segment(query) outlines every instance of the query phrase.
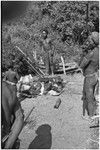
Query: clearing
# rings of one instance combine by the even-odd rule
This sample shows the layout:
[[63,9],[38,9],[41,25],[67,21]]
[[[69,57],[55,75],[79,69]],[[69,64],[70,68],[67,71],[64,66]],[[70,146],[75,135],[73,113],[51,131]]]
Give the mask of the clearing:
[[[99,133],[98,134],[99,130],[97,126],[97,128],[89,128],[89,122],[81,118],[82,112],[82,103],[81,96],[82,98],[83,79],[83,75],[79,73],[80,74],[68,75],[61,75],[61,79],[62,77],[66,83],[65,89],[63,93],[59,96],[55,96],[45,95],[39,96],[36,98],[30,98],[32,99],[27,98],[21,102],[22,107],[24,111],[25,116],[34,105],[35,107],[28,119],[26,124],[23,129],[19,137],[20,141],[20,149],[37,148],[37,145],[43,148],[60,149],[87,149],[87,148],[91,149],[98,148],[98,142],[94,142],[89,139],[91,138],[97,141],[98,141]],[[54,106],[58,98],[62,99],[61,100],[61,103],[58,109],[55,109]],[[36,133],[36,132],[39,126],[40,127],[37,134]],[[49,128],[47,127],[51,127],[51,131],[47,129]]]

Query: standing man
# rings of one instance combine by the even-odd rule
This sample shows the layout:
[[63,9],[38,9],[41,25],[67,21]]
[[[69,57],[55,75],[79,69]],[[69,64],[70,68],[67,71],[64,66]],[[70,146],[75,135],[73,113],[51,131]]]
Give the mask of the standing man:
[[41,40],[41,44],[43,48],[44,52],[44,61],[46,69],[46,75],[54,74],[53,73],[53,57],[54,53],[52,47],[51,39],[49,38],[48,37],[48,31],[46,30],[45,29],[42,33],[42,38],[44,39]]
[[[96,103],[94,95],[95,87],[98,82],[98,77],[99,61],[99,33],[97,32],[92,32],[92,34],[88,37],[88,41],[86,42],[88,42],[87,46],[88,52],[83,58],[80,62],[79,67],[83,70],[83,74],[85,78],[84,80],[83,93],[83,110],[85,106],[85,110],[86,109],[89,116],[89,119],[91,119],[95,114]],[[83,115],[85,115],[85,112],[83,112]]]

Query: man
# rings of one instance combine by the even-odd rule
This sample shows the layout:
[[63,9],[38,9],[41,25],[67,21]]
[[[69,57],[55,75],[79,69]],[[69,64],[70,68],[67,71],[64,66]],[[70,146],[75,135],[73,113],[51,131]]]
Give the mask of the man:
[[5,72],[4,79],[5,80],[13,82],[13,80],[16,84],[19,79],[19,74],[18,76],[17,72],[13,71],[10,66],[9,69],[9,70]]
[[[99,43],[99,33],[95,32],[91,32],[93,33],[89,36],[88,41],[89,43],[87,44],[88,52],[83,58],[80,63],[79,65],[80,67],[83,71],[83,75],[85,76],[83,90],[83,109],[84,109],[85,106],[85,110],[86,109],[90,119],[91,118],[95,115],[95,99],[94,95],[95,87],[98,82],[98,77],[97,73],[99,68],[99,45],[98,47]],[[83,110],[83,116],[84,114],[85,116],[85,111]]]
[[24,119],[23,114],[20,103],[19,102],[17,98],[17,89],[16,84],[18,80],[18,77],[16,73],[11,70],[10,70],[5,73],[5,78],[2,82],[2,91],[1,108],[1,125],[2,123],[1,131],[2,135],[1,133],[2,142],[1,144],[2,148],[9,149],[14,148],[16,147],[13,147],[22,129],[23,125],[23,123]]
[[48,31],[46,30],[44,30],[42,34],[43,40],[42,38],[41,44],[43,48],[44,52],[44,59],[46,70],[46,75],[53,74],[53,55],[54,55],[52,47],[51,39],[49,38],[48,37]]

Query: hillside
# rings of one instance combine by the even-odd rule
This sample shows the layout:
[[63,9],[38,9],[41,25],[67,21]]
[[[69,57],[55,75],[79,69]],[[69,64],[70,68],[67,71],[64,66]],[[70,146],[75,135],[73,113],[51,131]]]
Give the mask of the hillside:
[[25,12],[20,15],[12,19],[11,18],[4,22],[2,22],[2,69],[3,71],[7,69],[9,64],[13,64],[17,69],[20,61],[19,59],[19,55],[21,55],[17,49],[15,47],[16,45],[20,47],[30,58],[33,62],[34,61],[34,57],[33,56],[35,51],[37,54],[37,62],[41,55],[42,58],[43,56],[43,52],[41,51],[41,47],[39,41],[40,37],[41,39],[41,34],[44,29],[48,30],[49,34],[49,36],[52,40],[53,46],[54,44],[55,54],[55,59],[59,59],[60,55],[62,55],[67,62],[70,61],[77,60],[81,51],[80,45],[81,46],[82,45],[84,41],[87,37],[87,35],[93,31],[98,31],[99,29],[99,6],[98,1],[87,1],[89,2],[73,1],[69,2],[69,1],[36,1],[32,2],[30,1],[25,8]]

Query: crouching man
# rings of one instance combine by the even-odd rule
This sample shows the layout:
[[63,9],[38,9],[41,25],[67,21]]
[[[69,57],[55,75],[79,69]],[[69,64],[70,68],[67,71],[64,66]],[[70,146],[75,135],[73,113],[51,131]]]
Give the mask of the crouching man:
[[6,73],[5,78],[2,82],[2,91],[1,108],[1,138],[2,138],[1,141],[2,141],[1,144],[2,149],[9,149],[16,148],[14,146],[22,129],[24,121],[24,118],[21,106],[17,98],[17,89],[16,84],[18,80],[18,75],[14,72],[10,70]]

